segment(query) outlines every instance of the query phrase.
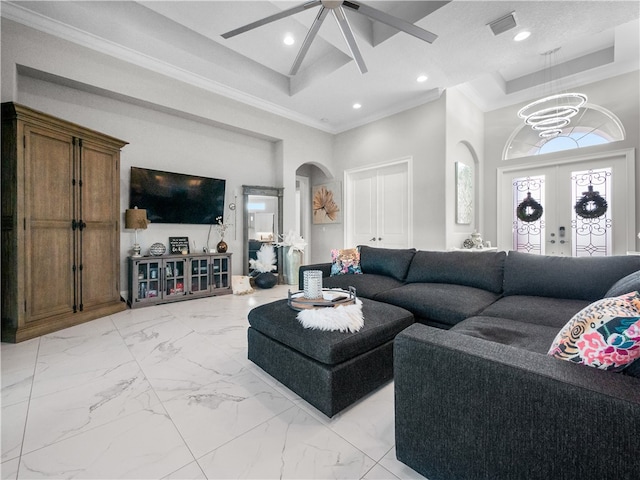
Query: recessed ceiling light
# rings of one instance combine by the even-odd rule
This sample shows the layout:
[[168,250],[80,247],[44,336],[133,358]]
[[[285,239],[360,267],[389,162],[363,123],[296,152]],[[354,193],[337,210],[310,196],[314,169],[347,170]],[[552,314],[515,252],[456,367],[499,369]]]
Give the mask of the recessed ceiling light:
[[285,45],[292,45],[295,43],[295,39],[294,38],[291,34],[286,34],[283,40],[283,41]]
[[417,82],[421,83],[425,82],[428,78],[428,76],[423,74],[419,76],[418,76],[416,80]]
[[528,38],[531,34],[531,32],[527,31],[522,31],[514,36],[514,41],[522,41]]
[[353,105],[353,109],[359,109],[363,106],[359,103],[354,103]]

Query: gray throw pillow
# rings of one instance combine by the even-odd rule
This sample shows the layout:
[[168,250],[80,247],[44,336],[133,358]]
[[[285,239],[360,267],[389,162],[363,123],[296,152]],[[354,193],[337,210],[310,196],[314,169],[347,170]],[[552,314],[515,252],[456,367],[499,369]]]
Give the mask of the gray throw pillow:
[[389,276],[401,282],[405,280],[411,262],[416,252],[414,248],[400,249],[379,248],[362,245],[358,247],[360,252],[360,265],[363,274],[373,274]]
[[640,270],[637,271],[626,276],[617,281],[607,292],[605,295],[605,298],[610,297],[615,297],[623,295],[632,292],[636,291],[640,291]]

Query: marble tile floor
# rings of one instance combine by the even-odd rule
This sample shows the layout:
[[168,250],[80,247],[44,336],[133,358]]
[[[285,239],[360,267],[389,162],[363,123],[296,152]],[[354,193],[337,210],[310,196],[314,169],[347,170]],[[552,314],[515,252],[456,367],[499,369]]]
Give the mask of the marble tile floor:
[[187,479],[276,478],[405,479],[424,478],[395,459],[393,385],[389,383],[330,419],[246,359],[247,314],[252,307],[286,297],[287,285],[246,295],[230,295],[130,310],[18,344],[1,343],[1,476],[2,480],[39,478],[112,479]]

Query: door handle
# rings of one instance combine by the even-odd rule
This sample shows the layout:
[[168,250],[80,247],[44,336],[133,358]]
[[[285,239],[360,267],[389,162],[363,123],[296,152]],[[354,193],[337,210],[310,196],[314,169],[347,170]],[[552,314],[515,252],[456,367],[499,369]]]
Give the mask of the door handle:
[[374,236],[373,238],[368,241],[374,241],[375,243],[376,239]]

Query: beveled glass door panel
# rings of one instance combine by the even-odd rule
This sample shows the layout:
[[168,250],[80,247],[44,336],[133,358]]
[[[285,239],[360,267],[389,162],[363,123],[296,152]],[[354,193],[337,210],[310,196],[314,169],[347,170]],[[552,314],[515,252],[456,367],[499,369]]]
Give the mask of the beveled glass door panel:
[[229,258],[225,257],[215,258],[212,259],[212,282],[211,280],[212,289],[228,289],[231,285],[231,273],[230,269],[231,267]]
[[165,260],[165,280],[164,295],[165,297],[180,296],[185,295],[185,284],[186,278],[185,274],[187,259],[180,259],[178,260]]
[[196,295],[209,293],[210,289],[209,274],[209,256],[204,257],[199,257],[191,258],[190,265],[190,293]]
[[[499,169],[498,216],[498,249],[515,250],[531,253],[564,256],[596,256],[623,255],[635,245],[635,184],[628,180],[635,178],[633,156],[623,153],[613,153],[580,157],[573,161],[537,166],[527,166]],[[518,206],[528,193],[543,206],[543,215],[534,222],[524,222],[516,216]],[[602,214],[589,218],[590,208],[596,208],[596,204],[587,203],[581,217],[575,213],[578,205],[590,188],[606,202],[606,209]],[[526,218],[526,211],[520,214]]]

